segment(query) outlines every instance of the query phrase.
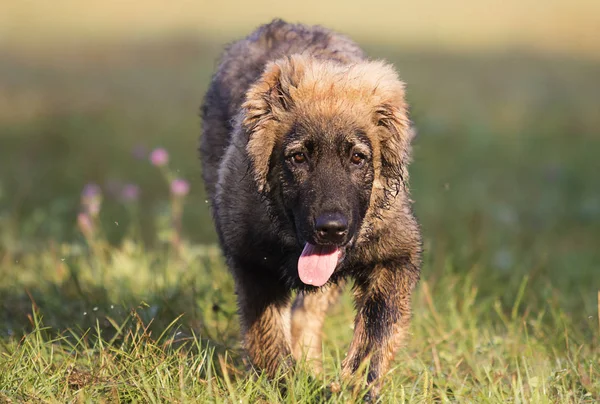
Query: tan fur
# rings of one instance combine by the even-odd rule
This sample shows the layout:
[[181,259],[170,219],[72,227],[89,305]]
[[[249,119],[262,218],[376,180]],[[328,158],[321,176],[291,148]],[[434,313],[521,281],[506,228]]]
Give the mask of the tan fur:
[[341,285],[330,285],[317,293],[307,294],[300,291],[296,298],[292,307],[292,321],[291,325],[292,349],[292,353],[297,360],[304,360],[313,366],[316,372],[322,372],[322,329],[328,309],[337,302],[341,291]]

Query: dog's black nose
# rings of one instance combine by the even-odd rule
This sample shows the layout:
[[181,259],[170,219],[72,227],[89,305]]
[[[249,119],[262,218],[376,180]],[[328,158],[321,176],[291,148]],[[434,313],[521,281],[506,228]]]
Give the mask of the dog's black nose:
[[328,213],[319,216],[316,220],[315,227],[317,234],[317,241],[323,243],[340,244],[348,232],[348,220],[342,215],[338,213]]

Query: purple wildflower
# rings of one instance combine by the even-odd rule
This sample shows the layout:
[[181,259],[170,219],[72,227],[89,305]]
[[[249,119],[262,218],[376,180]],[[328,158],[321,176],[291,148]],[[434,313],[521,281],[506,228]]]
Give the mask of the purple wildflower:
[[159,167],[168,164],[169,159],[169,155],[167,151],[163,148],[157,148],[152,151],[150,155],[150,160],[152,164]]
[[85,186],[81,194],[81,204],[87,213],[93,217],[96,217],[99,213],[102,200],[102,193],[100,188],[97,184],[91,183],[85,184]]
[[184,196],[188,194],[190,186],[188,182],[186,180],[180,179],[179,178],[174,180],[171,183],[171,191],[173,195],[178,196]]
[[121,191],[121,199],[125,202],[134,202],[138,200],[140,191],[138,186],[134,184],[125,184]]
[[100,196],[101,194],[101,189],[97,184],[93,183],[89,183],[84,186],[83,192],[82,190],[81,196],[83,200],[92,199]]

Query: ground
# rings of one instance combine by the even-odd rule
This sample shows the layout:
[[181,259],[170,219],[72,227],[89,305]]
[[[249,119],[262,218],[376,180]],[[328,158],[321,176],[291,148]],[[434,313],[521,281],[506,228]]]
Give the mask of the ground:
[[[203,192],[196,150],[199,127],[198,108],[219,52],[219,45],[180,41],[110,48],[74,50],[43,57],[6,53],[0,59],[0,367],[0,402],[202,402],[211,398],[218,402],[349,402],[364,394],[339,385],[340,363],[351,339],[353,312],[350,294],[346,293],[325,324],[325,373],[313,379],[301,365],[289,381],[286,395],[264,377],[248,372],[239,343],[232,282],[219,253]],[[407,83],[412,117],[418,130],[411,176],[416,215],[422,223],[425,253],[422,280],[416,290],[410,340],[399,354],[383,390],[383,402],[597,402],[600,398],[600,187],[598,183],[600,139],[600,63],[519,53],[485,54],[403,53],[366,44],[370,54],[392,60]],[[87,224],[77,220],[89,202],[79,196],[88,182],[102,187],[102,201],[98,215]],[[147,157],[150,150],[162,146],[171,154],[168,166],[154,167]],[[192,188],[187,196],[175,196],[167,184],[174,176],[188,180]],[[140,195],[119,195],[120,182],[138,185]]]

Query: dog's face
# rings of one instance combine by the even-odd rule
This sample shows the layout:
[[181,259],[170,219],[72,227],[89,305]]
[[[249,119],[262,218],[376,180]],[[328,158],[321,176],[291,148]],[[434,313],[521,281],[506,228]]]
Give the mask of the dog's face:
[[280,162],[282,199],[286,212],[294,223],[299,243],[303,246],[307,243],[320,246],[334,246],[342,249],[353,241],[368,209],[373,185],[374,174],[371,144],[363,129],[334,117],[308,120],[299,118],[290,131],[284,138],[278,152],[280,156],[273,156],[273,160]]
[[293,225],[299,245],[304,247],[298,266],[300,280],[319,287],[327,281],[344,255],[344,250],[354,242],[366,222],[373,219],[388,202],[390,196],[403,192],[410,144],[403,85],[389,66],[378,62],[366,62],[349,66],[318,60],[305,56],[296,55],[269,65],[259,80],[249,91],[243,107],[243,126],[248,136],[247,152],[258,189],[278,202]]

